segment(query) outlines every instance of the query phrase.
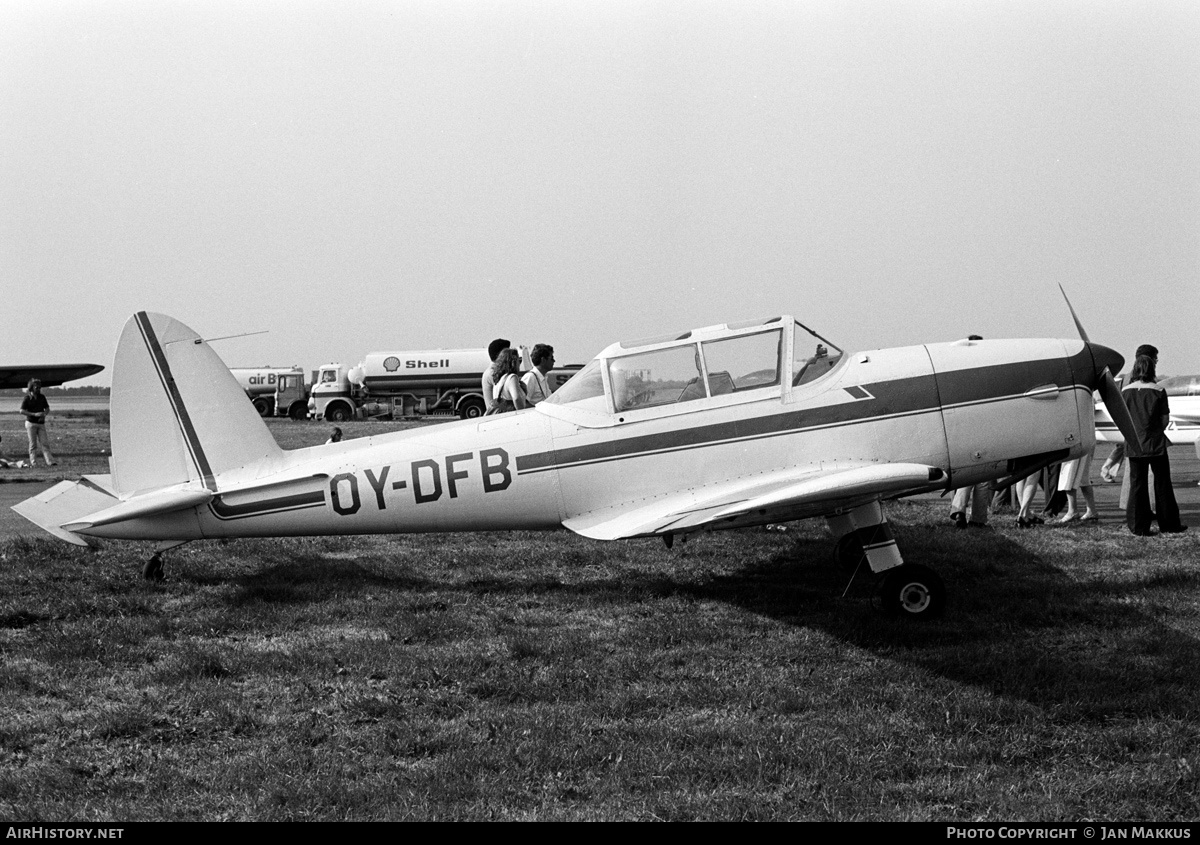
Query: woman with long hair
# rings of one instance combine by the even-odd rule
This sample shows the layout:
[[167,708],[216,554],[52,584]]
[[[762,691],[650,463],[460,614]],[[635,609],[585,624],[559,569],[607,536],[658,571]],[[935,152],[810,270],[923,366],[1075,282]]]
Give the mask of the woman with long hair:
[[488,413],[499,413],[527,408],[529,404],[520,381],[520,370],[521,362],[519,353],[510,347],[500,352],[492,366],[495,405]]
[[[1147,344],[1138,348],[1136,360],[1122,394],[1133,421],[1136,438],[1125,442],[1129,468],[1130,489],[1126,513],[1127,526],[1134,535],[1149,536],[1151,520],[1157,517],[1160,533],[1177,533],[1188,530],[1180,521],[1179,509],[1172,488],[1168,450],[1170,443],[1165,433],[1169,418],[1169,407],[1166,392],[1156,384],[1157,349]],[[1151,471],[1154,477],[1155,511],[1151,510],[1147,475]]]

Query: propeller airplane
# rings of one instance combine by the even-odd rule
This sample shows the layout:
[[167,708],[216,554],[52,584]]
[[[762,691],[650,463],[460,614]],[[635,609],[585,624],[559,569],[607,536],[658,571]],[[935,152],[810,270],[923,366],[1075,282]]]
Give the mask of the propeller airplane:
[[[1160,378],[1156,384],[1167,393],[1170,410],[1169,421],[1165,431],[1167,437],[1172,444],[1196,443],[1197,454],[1200,458],[1200,375],[1184,375]],[[1096,439],[1102,442],[1121,443],[1124,437],[1104,407],[1097,405],[1095,412]]]
[[839,560],[877,575],[883,607],[912,618],[934,617],[945,607],[946,587],[933,569],[903,560],[881,505],[884,500],[1000,479],[1009,483],[1054,462],[1080,456],[1094,447],[1092,393],[1099,389],[1119,424],[1131,425],[1112,375],[1124,362],[1113,349],[1082,339],[966,340],[848,354],[791,317],[707,327],[668,337],[610,345],[543,403],[526,410],[292,450],[282,450],[209,343],[171,317],[140,311],[127,322],[116,348],[110,408],[111,474],[64,481],[13,509],[62,540],[83,545],[104,538],[156,541],[144,577],[163,578],[162,551],[194,539],[565,528],[598,541],[660,536],[669,548],[676,536],[823,516],[836,540]]

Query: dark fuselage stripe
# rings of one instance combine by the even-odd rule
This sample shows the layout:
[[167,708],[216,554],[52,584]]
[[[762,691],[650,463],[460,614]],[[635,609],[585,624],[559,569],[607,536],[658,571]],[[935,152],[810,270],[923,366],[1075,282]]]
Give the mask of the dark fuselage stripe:
[[271,512],[321,506],[326,502],[323,490],[268,499],[237,505],[231,505],[223,502],[219,496],[211,502],[210,507],[213,513],[221,519],[233,519],[258,515]]
[[873,398],[723,423],[520,456],[515,460],[519,475],[628,458],[752,440],[820,429],[939,412],[949,408],[975,406],[1021,398],[1030,387],[1055,381],[1062,393],[1078,389],[1069,360],[1048,359],[1040,361],[998,365],[935,375],[931,374],[863,385]]
[[136,316],[137,322],[161,382],[170,402],[188,450],[206,488],[215,491],[216,487],[211,467],[209,463],[177,386],[164,352],[146,312],[138,312]]

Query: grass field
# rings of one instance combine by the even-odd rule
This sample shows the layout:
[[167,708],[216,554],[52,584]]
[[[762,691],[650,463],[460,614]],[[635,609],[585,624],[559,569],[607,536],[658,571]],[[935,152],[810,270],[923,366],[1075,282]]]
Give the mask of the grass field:
[[[0,819],[21,820],[255,819],[1187,820],[1200,819],[1200,542],[1195,535],[1136,539],[1114,525],[1029,531],[959,532],[946,523],[944,502],[892,503],[888,511],[907,559],[938,568],[952,589],[950,609],[936,624],[908,624],[874,612],[869,581],[856,581],[843,599],[847,575],[831,563],[831,543],[820,521],[790,525],[787,533],[751,530],[699,536],[668,551],[658,540],[600,544],[563,532],[237,541],[192,544],[168,553],[166,583],[140,581],[141,547],[117,542],[95,552],[24,536],[0,541]],[[321,438],[323,426],[272,426],[281,440]]]

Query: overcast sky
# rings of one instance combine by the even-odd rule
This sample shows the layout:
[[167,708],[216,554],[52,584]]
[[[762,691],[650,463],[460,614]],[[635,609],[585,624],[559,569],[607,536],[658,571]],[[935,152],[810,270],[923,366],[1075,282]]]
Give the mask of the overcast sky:
[[750,2],[447,2],[217,2],[0,0],[0,259],[6,316],[0,363],[92,361],[109,366],[121,326],[137,310],[162,311],[209,337],[270,330],[214,346],[230,365],[355,363],[372,350],[482,346],[496,336],[555,345],[560,363],[584,362],[612,341],[789,312],[850,350],[957,339],[971,332],[990,337],[1076,336],[1058,284],[1063,284],[1091,337],[1130,356],[1138,342],[1157,343],[1163,373],[1200,372],[1200,1]]

